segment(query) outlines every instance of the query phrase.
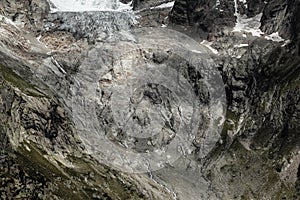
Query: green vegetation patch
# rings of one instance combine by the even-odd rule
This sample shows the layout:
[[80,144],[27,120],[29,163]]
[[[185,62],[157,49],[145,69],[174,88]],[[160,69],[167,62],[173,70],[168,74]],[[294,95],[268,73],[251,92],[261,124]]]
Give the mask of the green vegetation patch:
[[18,75],[9,68],[6,67],[0,64],[0,72],[2,75],[5,81],[9,82],[11,84],[16,87],[24,93],[30,96],[39,97],[44,97],[45,95],[41,92],[37,90],[35,86],[25,81]]
[[101,165],[96,166],[83,156],[80,158],[69,156],[66,159],[72,163],[74,167],[70,168],[65,166],[61,163],[54,164],[43,155],[49,155],[33,143],[29,143],[25,141],[19,147],[16,152],[17,158],[20,164],[31,177],[42,182],[44,181],[49,182],[54,185],[55,191],[52,193],[63,199],[91,199],[95,197],[103,199],[142,199],[144,198],[142,194],[138,192],[134,186],[130,184],[123,183],[119,174],[113,170],[105,166]]
[[56,191],[55,189],[54,194],[64,199],[85,199],[88,197],[80,191],[78,189],[74,183],[70,179],[69,175],[64,172],[63,169],[58,166],[53,165],[52,163],[43,156],[47,152],[44,152],[36,147],[30,143],[25,142],[17,149],[16,153],[18,161],[24,170],[28,173],[30,177],[39,181],[40,182],[51,182],[55,185]]

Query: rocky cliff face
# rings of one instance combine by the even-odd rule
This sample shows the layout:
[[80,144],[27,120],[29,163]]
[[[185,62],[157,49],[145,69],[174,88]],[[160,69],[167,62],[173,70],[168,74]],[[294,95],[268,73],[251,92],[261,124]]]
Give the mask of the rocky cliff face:
[[[236,11],[244,15],[245,20],[262,13],[260,29],[264,32],[259,38],[253,38],[242,31],[235,32],[239,16],[233,12],[234,6],[234,1],[222,1],[216,2],[198,1],[190,13],[187,1],[178,1],[171,13],[171,22],[177,24],[188,26],[196,26],[207,34],[208,39],[212,40],[212,45],[220,52],[217,56],[220,61],[220,69],[227,86],[227,97],[228,101],[227,122],[223,131],[224,143],[216,151],[217,160],[207,168],[212,181],[225,191],[223,198],[252,199],[263,198],[277,199],[281,198],[296,199],[296,191],[299,187],[296,174],[300,162],[294,160],[299,160],[299,133],[298,129],[299,111],[299,73],[298,30],[299,20],[294,20],[297,15],[294,10],[300,5],[298,1],[276,1],[258,2],[254,1],[236,2]],[[290,43],[286,44],[264,40],[263,36],[277,32]],[[221,20],[220,15],[225,15],[225,20]],[[254,188],[260,184],[260,191]],[[240,32],[246,34],[241,37]],[[256,160],[255,164],[252,159]]]
[[[23,198],[28,199],[206,199],[298,199],[300,194],[300,139],[299,135],[300,105],[300,66],[298,0],[267,1],[253,0],[242,1],[236,0],[198,1],[176,0],[174,4],[170,1],[148,0],[132,2],[134,12],[95,11],[91,12],[49,12],[53,4],[42,0],[18,1],[0,1],[0,59],[0,142],[0,191],[1,199]],[[125,173],[106,162],[107,156],[102,155],[104,147],[98,134],[103,132],[116,148],[126,148],[135,153],[148,152],[172,142],[181,129],[178,123],[187,121],[191,94],[199,104],[192,109],[199,108],[202,112],[197,113],[195,121],[201,119],[191,146],[181,146],[189,150],[173,162],[166,162],[163,167],[155,171],[149,170],[139,174]],[[122,110],[128,106],[123,102],[131,95],[127,112],[132,114],[132,127],[149,127],[154,120],[154,128],[163,127],[158,137],[138,137],[135,132],[128,135],[121,131],[113,132],[121,121]],[[215,82],[205,82],[211,74],[217,80],[220,75],[226,96],[225,119],[221,120],[217,117],[222,115],[207,84],[214,88]],[[178,90],[185,95],[172,96],[172,92],[177,94],[174,83],[184,90]],[[194,38],[163,28],[167,25]],[[136,91],[128,88],[140,83]],[[168,71],[156,71],[169,65]],[[215,125],[208,129],[210,119]],[[223,125],[219,133],[217,128],[219,123]],[[86,99],[77,98],[82,94],[86,95]],[[172,160],[172,155],[168,155],[166,161]],[[112,153],[109,157],[119,161]],[[183,133],[190,133],[186,126]],[[201,66],[198,73],[195,66]],[[217,94],[222,94],[222,90],[217,90]],[[113,114],[119,111],[119,117]],[[145,72],[139,66],[145,67]],[[86,127],[83,122],[89,122]]]

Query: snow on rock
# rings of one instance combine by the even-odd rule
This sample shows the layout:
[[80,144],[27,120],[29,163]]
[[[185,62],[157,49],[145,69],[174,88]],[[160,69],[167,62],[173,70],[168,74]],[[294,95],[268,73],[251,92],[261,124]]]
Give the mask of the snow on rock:
[[164,3],[158,6],[152,7],[150,8],[153,9],[157,9],[168,8],[172,8],[174,6],[175,2],[176,1],[171,1],[173,2]]
[[212,42],[208,42],[207,40],[203,40],[200,44],[204,45],[205,46],[209,49],[215,54],[218,54],[218,51],[211,46],[212,44]]
[[245,7],[246,9],[247,7],[247,0],[239,0],[242,4],[243,2],[243,4]]
[[289,40],[285,40],[284,44],[281,46],[283,47],[287,45],[292,41]]
[[284,39],[280,37],[278,32],[276,32],[271,34],[267,36],[264,37],[268,40],[271,40],[276,42],[280,42],[285,41]]
[[234,47],[238,48],[247,47],[250,45],[248,44],[240,44],[238,45],[234,45]]
[[52,8],[52,12],[62,11],[63,12],[75,12],[94,11],[119,11],[132,10],[131,3],[125,4],[118,1],[120,0],[50,0],[53,4],[56,7]]
[[201,51],[192,49],[191,52],[197,53],[199,54],[203,53]]
[[9,24],[15,27],[17,27],[17,26],[13,21],[6,17],[2,15],[0,15],[0,21],[5,22],[3,23]]
[[238,18],[237,19],[233,32],[245,32],[250,33],[254,36],[260,37],[260,36],[264,34],[260,29],[261,23],[260,21],[262,16],[262,13],[259,14],[251,18],[249,18],[245,15],[242,15],[238,13],[238,4],[237,0],[234,0],[235,4],[235,11],[234,15]]

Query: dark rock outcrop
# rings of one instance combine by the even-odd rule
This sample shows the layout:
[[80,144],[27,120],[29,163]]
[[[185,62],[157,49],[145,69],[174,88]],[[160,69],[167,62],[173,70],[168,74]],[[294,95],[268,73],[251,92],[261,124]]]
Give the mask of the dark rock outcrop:
[[0,14],[5,16],[9,18],[16,23],[19,24],[24,27],[24,28],[34,32],[38,32],[42,30],[43,26],[43,20],[48,14],[50,10],[50,6],[47,0],[11,0],[4,0],[0,2]]
[[[215,186],[223,194],[222,198],[229,199],[236,198],[240,199],[263,198],[278,199],[276,198],[297,199],[296,186],[299,158],[299,93],[300,87],[299,83],[300,69],[298,34],[299,18],[296,20],[298,5],[298,1],[269,1],[265,4],[261,1],[247,1],[247,6],[238,1],[238,11],[241,15],[246,14],[248,18],[263,12],[261,29],[267,35],[278,31],[281,36],[294,42],[287,44],[269,41],[262,38],[242,37],[237,33],[231,32],[236,20],[234,13],[234,1],[220,1],[219,6],[223,4],[232,9],[229,14],[232,23],[228,24],[222,21],[225,17],[220,17],[218,9],[214,8],[217,2],[197,1],[200,6],[188,7],[188,1],[177,1],[170,15],[170,21],[174,24],[189,27],[199,27],[198,34],[203,35],[203,31],[209,36],[212,31],[215,37],[210,37],[213,46],[219,51],[215,61],[220,63],[220,71],[226,84],[228,105],[227,118],[223,131],[223,142],[208,159],[207,174]],[[220,177],[228,184],[222,186],[218,181]],[[263,191],[259,192],[256,188],[258,184],[263,185]],[[236,44],[246,44],[245,47],[238,47]],[[251,189],[244,187],[244,182],[248,185]],[[190,16],[197,15],[198,19]],[[277,187],[277,192],[272,190]],[[256,160],[255,164],[250,160]],[[189,8],[193,10],[188,12]]]
[[235,23],[234,10],[234,1],[223,1],[221,0],[219,5],[216,4],[216,1],[209,1],[201,0],[195,1],[179,0],[176,1],[173,9],[170,14],[170,22],[177,25],[186,25],[194,27],[203,31],[207,33],[216,32],[221,30],[227,27],[233,27]]
[[290,0],[272,1],[272,0],[267,2],[263,11],[262,22],[262,30],[266,32],[266,33],[279,32],[279,34],[286,38],[295,39],[299,39],[299,13],[298,11],[300,7],[300,1],[296,0]]
[[263,8],[264,10],[265,1],[261,0],[248,0],[246,3],[247,8],[246,9],[246,13],[248,17],[252,17],[262,12]]

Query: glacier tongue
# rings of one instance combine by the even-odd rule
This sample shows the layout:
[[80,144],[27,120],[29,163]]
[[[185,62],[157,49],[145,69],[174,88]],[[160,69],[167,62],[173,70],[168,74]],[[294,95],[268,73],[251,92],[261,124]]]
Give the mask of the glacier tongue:
[[[86,38],[90,44],[96,41],[111,41],[118,40],[124,36],[126,38],[130,37],[127,32],[129,30],[136,24],[136,17],[132,11],[131,2],[127,4],[122,3],[118,0],[48,0],[52,2],[52,12],[44,22],[44,28],[49,31],[66,31],[73,34],[76,39]],[[56,23],[58,21],[61,23]]]
[[53,12],[61,11],[64,12],[75,12],[94,11],[125,11],[132,10],[131,3],[131,2],[127,4],[122,3],[118,0],[49,0],[53,3],[54,7],[52,9]]

